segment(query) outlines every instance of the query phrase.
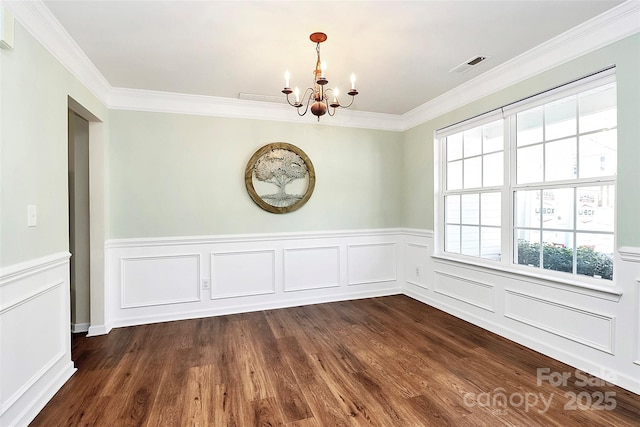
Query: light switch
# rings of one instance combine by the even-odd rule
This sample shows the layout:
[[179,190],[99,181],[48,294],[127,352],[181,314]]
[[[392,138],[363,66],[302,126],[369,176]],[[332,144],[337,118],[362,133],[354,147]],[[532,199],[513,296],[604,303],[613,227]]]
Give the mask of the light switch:
[[37,206],[35,205],[28,205],[27,208],[27,216],[28,214],[27,225],[29,227],[33,227],[37,226]]

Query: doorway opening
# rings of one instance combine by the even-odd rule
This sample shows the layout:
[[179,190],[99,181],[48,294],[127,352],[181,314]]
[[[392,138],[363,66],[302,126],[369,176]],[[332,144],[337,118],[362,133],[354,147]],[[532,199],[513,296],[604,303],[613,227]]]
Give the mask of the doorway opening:
[[89,178],[89,122],[69,108],[68,113],[68,189],[69,211],[69,248],[71,255],[70,263],[71,319],[71,333],[77,333],[88,332],[90,325],[90,227],[89,202],[90,193]]
[[[88,336],[106,334],[109,330],[105,315],[105,311],[104,247],[106,236],[106,132],[103,121],[69,95],[68,100],[68,119],[75,122],[68,127],[68,141],[73,140],[74,150],[78,138],[80,147],[81,155],[75,152],[69,156],[68,166],[73,168],[73,177],[69,176],[69,213],[70,229],[69,242],[72,270],[76,270],[79,265],[84,270],[80,275],[70,272],[70,276],[73,277],[71,299],[71,332],[88,332]],[[81,191],[74,190],[78,184],[82,189],[82,204],[78,214],[71,212],[71,199],[74,198],[73,205],[77,204],[76,200]],[[82,177],[76,176],[82,168]],[[74,158],[78,158],[81,167],[75,165],[79,162]]]

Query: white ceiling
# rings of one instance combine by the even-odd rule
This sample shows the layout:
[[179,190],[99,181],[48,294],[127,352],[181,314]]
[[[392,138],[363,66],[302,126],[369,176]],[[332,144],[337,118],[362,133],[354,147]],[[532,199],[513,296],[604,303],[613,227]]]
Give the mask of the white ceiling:
[[[441,1],[111,1],[54,1],[43,2],[112,87],[212,96],[238,99],[242,92],[246,98],[269,101],[283,98],[284,70],[291,71],[291,85],[303,89],[310,85],[315,64],[315,45],[308,38],[312,32],[323,31],[329,39],[321,45],[322,58],[328,65],[326,74],[330,85],[346,93],[352,71],[358,76],[357,87],[360,92],[352,109],[380,113],[403,114],[463,83],[622,3],[617,0]],[[488,56],[487,60],[465,73],[453,73],[449,70],[477,55]]]

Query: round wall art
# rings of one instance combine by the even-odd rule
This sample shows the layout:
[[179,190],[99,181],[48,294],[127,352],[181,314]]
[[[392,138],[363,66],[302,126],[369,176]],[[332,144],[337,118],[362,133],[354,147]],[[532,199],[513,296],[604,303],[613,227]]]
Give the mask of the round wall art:
[[269,212],[281,214],[295,211],[304,205],[312,195],[315,185],[315,171],[313,165],[307,155],[299,148],[291,144],[280,142],[265,145],[254,153],[247,165],[245,171],[245,182],[248,193],[254,202],[263,209]]

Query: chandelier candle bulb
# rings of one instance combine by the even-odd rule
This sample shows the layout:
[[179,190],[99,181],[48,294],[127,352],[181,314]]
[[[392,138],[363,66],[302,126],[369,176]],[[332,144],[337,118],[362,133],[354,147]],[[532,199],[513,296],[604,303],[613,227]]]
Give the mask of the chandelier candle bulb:
[[287,70],[284,75],[285,79],[285,88],[289,88],[290,82],[290,74],[288,70]]
[[350,81],[351,79],[351,89],[355,89],[355,85],[356,77],[354,73],[352,73],[351,76]]
[[321,78],[324,78],[325,76],[325,71],[327,67],[327,65],[325,61],[322,61],[321,66]]
[[300,103],[299,102],[299,91],[298,87],[296,87],[295,86],[294,93],[296,100],[296,104]]
[[334,103],[337,103],[337,97],[339,93],[338,89],[334,89],[333,91],[334,99],[333,98]]

